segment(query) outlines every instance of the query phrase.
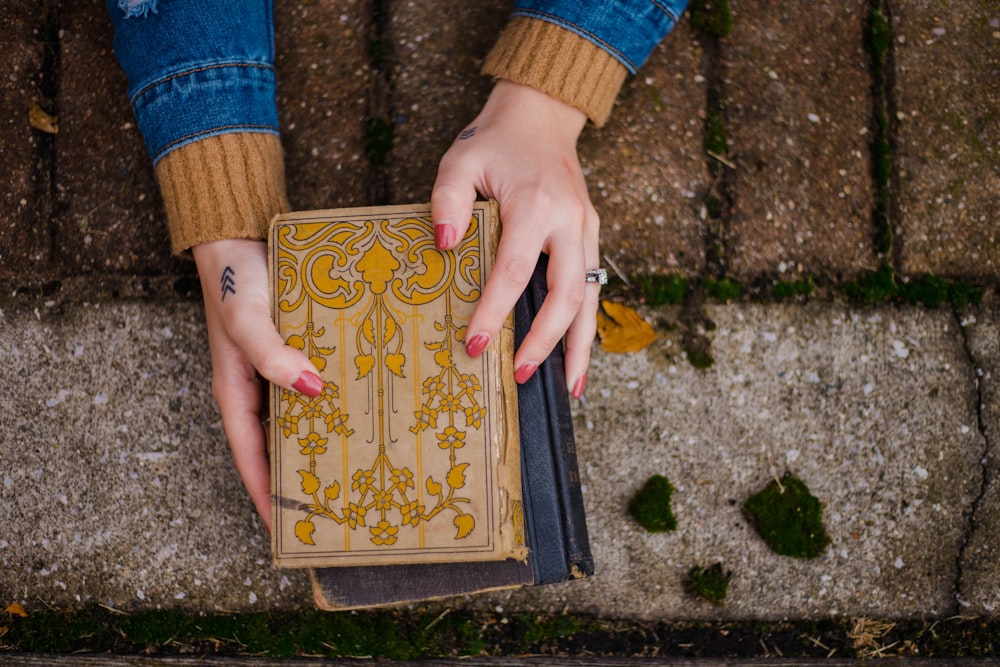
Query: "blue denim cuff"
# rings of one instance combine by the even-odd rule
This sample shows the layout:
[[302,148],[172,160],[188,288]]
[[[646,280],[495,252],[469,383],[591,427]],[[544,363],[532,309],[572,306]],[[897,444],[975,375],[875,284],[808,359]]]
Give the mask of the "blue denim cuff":
[[645,63],[652,51],[673,28],[687,4],[687,0],[608,0],[599,2],[584,0],[518,0],[512,15],[529,17],[549,21],[567,29],[590,41],[608,52],[620,62],[633,74]]
[[275,73],[271,66],[253,63],[219,63],[177,73],[147,86],[134,94],[131,101],[137,121],[154,164],[170,151],[198,139],[231,132],[259,132],[278,133],[278,117],[275,100]]
[[272,0],[105,0],[115,30],[115,52],[129,80],[128,92],[139,127],[154,163],[175,148],[202,138],[233,132],[257,132],[278,133],[272,13]]

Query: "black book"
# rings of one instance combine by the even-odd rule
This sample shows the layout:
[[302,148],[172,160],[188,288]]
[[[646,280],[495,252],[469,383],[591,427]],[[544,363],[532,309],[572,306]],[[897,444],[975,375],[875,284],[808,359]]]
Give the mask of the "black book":
[[[527,383],[519,386],[518,395],[525,536],[529,552],[528,561],[509,560],[474,562],[335,567],[311,570],[316,603],[324,609],[337,610],[372,607],[448,597],[486,591],[560,582],[592,575],[594,568],[585,520],[562,349],[557,347]],[[544,256],[537,266],[531,282],[515,307],[515,342],[520,345],[546,294],[545,271],[547,262]]]

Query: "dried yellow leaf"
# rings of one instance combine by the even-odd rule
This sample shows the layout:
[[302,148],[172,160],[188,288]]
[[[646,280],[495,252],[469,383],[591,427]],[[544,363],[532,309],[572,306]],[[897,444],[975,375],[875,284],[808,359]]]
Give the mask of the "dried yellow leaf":
[[602,349],[607,352],[616,353],[628,353],[640,351],[655,341],[658,337],[655,331],[635,310],[624,305],[609,301],[601,301],[602,310],[597,313],[597,327]]
[[15,615],[22,617],[27,617],[28,614],[22,605],[18,603],[13,603],[6,607],[6,612]]
[[30,126],[41,131],[52,134],[58,133],[58,121],[56,117],[49,114],[44,111],[37,102],[32,101],[29,106],[29,122]]

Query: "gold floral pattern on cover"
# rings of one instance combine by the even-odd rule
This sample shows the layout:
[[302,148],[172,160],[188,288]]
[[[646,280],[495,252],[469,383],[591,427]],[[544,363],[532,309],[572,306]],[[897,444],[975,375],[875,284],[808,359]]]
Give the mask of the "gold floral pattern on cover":
[[[382,562],[477,560],[503,557],[511,537],[501,538],[501,524],[520,516],[520,486],[512,496],[505,487],[511,482],[503,470],[507,424],[488,415],[502,413],[498,357],[493,349],[473,360],[465,352],[466,323],[480,294],[491,256],[488,217],[478,210],[463,241],[451,252],[436,249],[431,219],[412,210],[389,208],[390,215],[365,216],[357,208],[339,216],[329,211],[277,219],[272,233],[273,307],[278,329],[289,345],[307,353],[325,381],[324,391],[315,399],[281,387],[273,389],[273,483],[276,491],[275,556],[279,564],[309,566]],[[524,540],[520,526],[509,531]]]

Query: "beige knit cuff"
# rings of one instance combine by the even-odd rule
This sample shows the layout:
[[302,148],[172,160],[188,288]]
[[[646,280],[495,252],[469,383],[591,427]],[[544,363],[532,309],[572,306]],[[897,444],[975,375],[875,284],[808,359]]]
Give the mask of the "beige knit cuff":
[[173,252],[183,255],[195,245],[223,239],[266,239],[271,218],[275,215],[289,210],[285,189],[284,160],[279,137],[275,134],[243,132],[209,137],[183,146],[167,154],[156,166],[156,174],[163,196]]
[[548,21],[525,17],[513,17],[488,55],[482,69],[484,74],[531,86],[581,110],[599,127],[607,121],[615,99],[628,73],[627,69],[605,50],[571,31]]

